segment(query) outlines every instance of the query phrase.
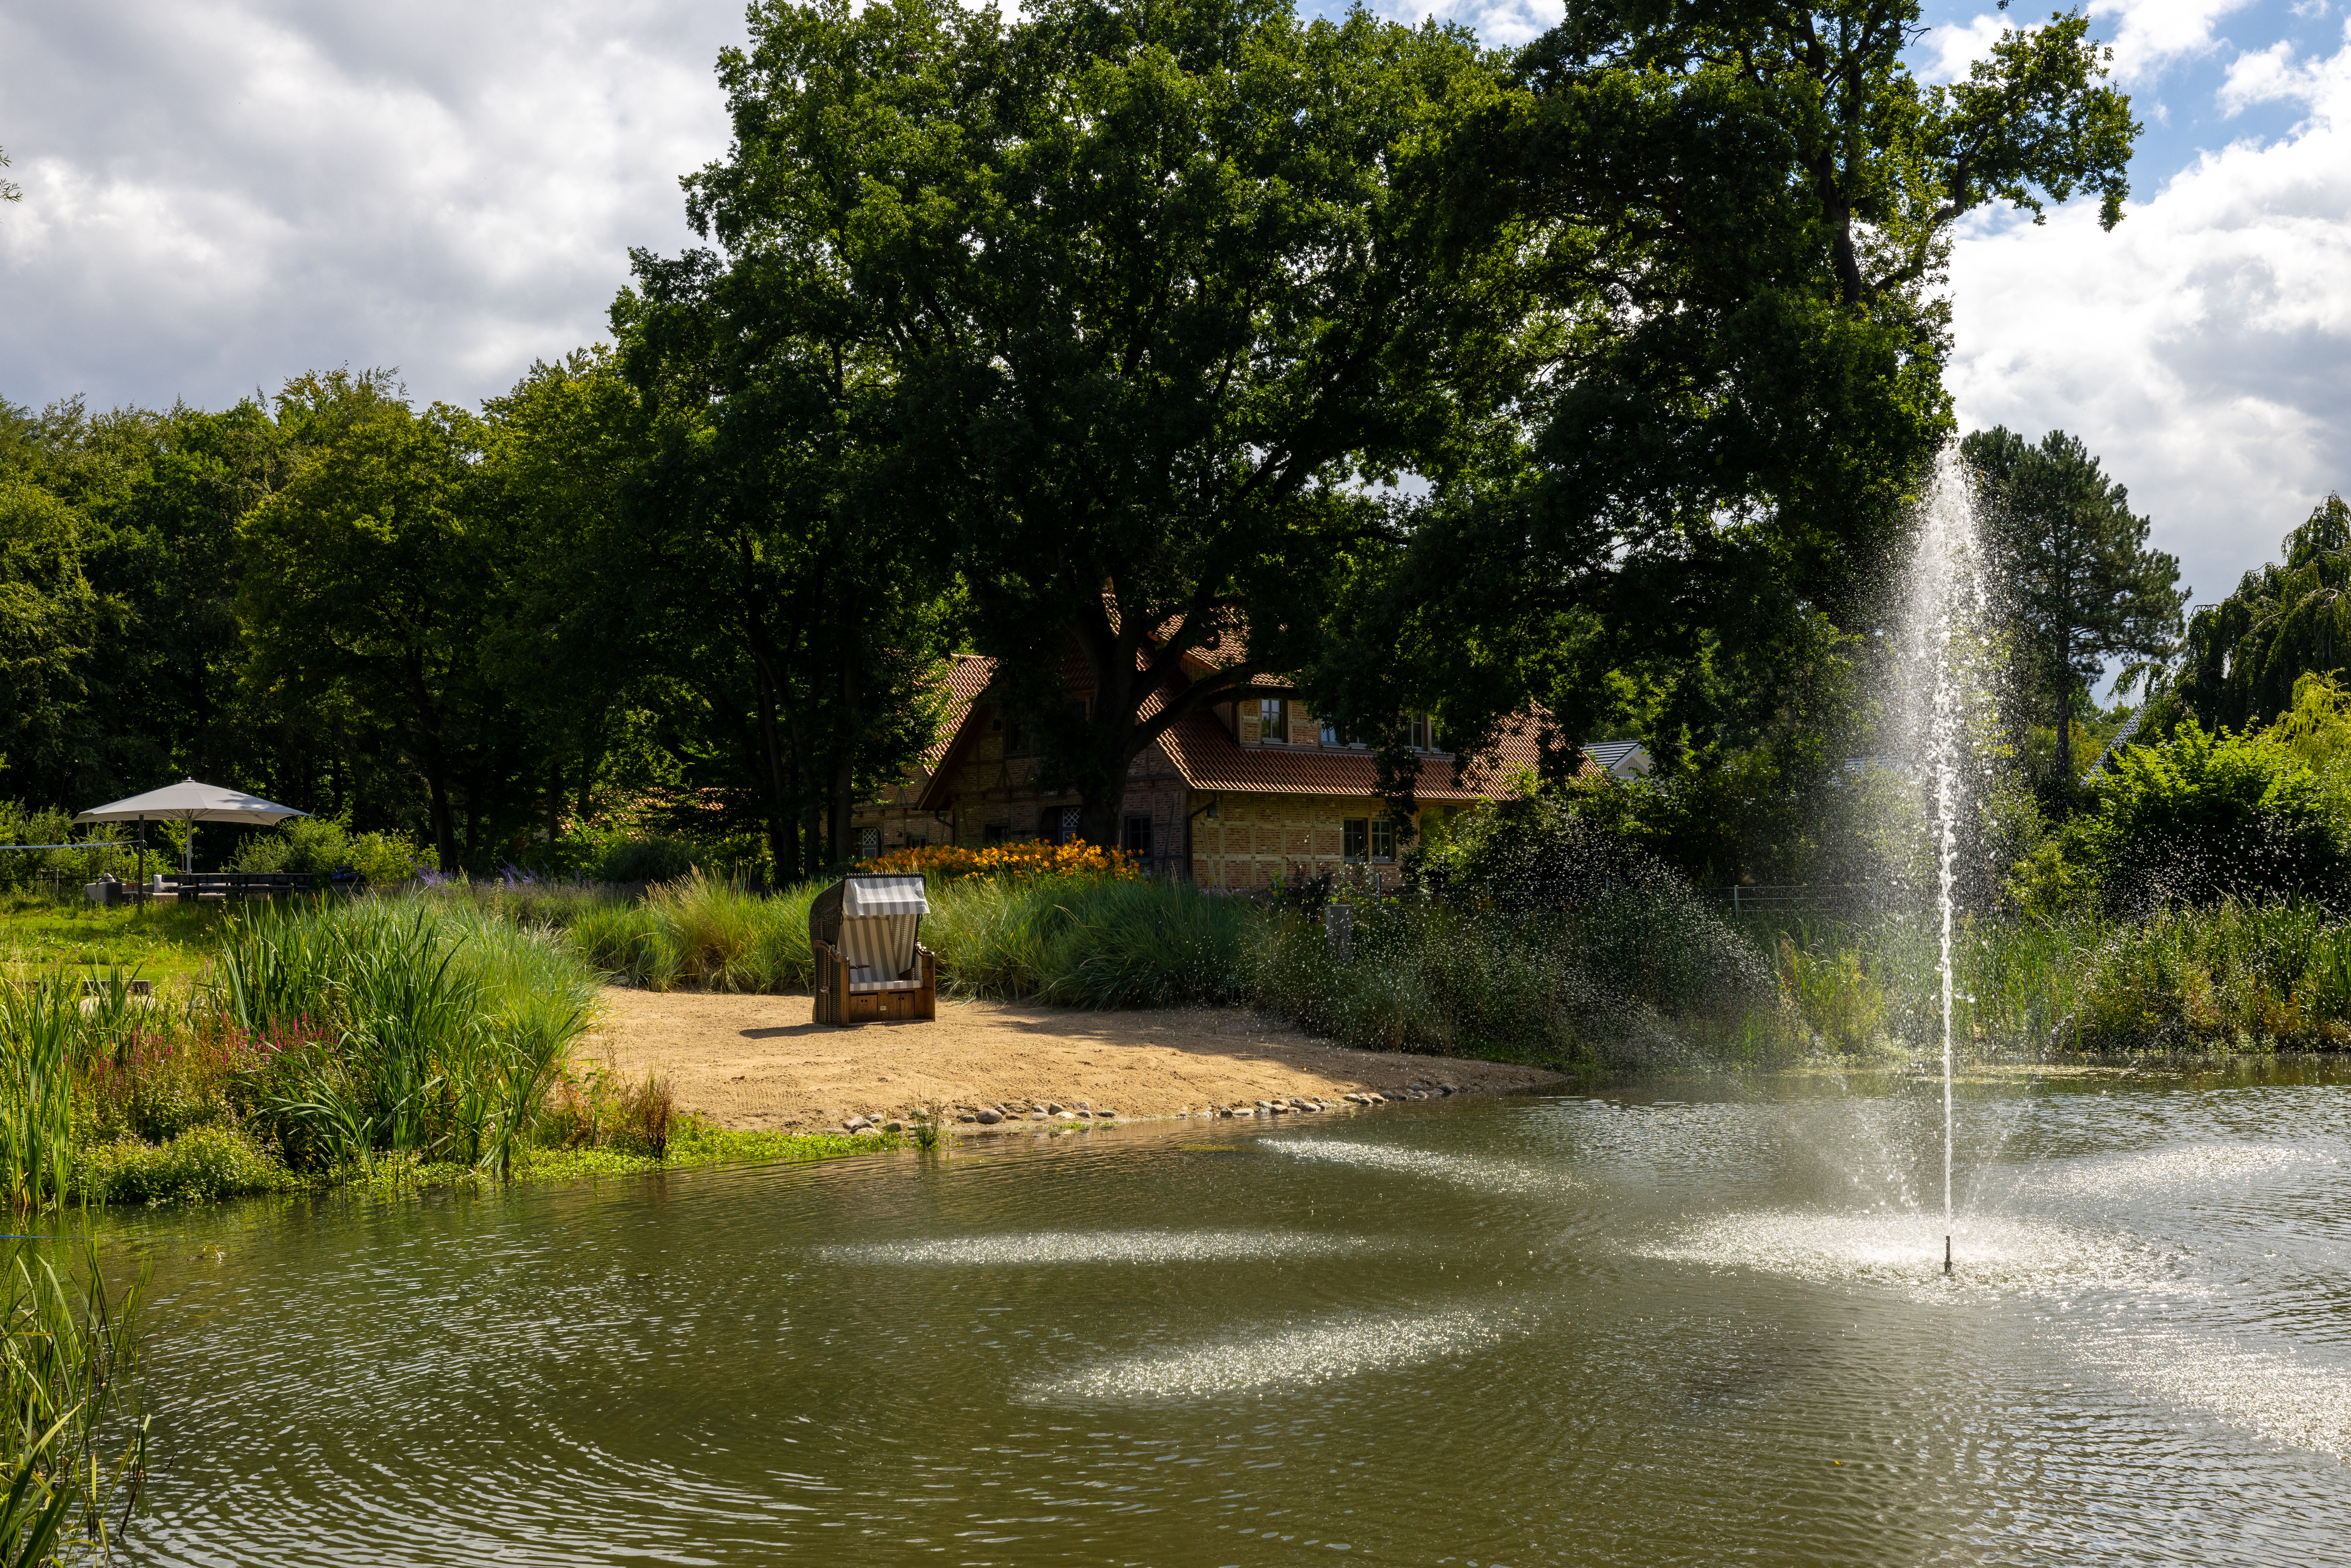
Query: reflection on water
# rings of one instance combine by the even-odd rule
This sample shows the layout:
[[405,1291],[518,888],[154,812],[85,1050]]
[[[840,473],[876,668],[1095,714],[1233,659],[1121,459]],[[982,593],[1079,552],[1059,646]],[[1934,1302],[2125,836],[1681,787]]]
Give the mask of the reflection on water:
[[1217,1136],[1153,1128],[982,1144],[945,1160],[906,1155],[378,1205],[347,1198],[118,1219],[110,1252],[153,1268],[158,1469],[135,1562],[306,1564],[833,1562],[1281,1563],[1326,1555],[1488,1564],[2323,1563],[2351,1557],[2351,1297],[2340,1266],[2351,1241],[2351,1101],[2334,1069],[2282,1065],[2188,1077],[1993,1078],[1962,1091],[1956,1273],[1941,1278],[1939,1084],[1797,1077],[1653,1099],[1449,1102]]

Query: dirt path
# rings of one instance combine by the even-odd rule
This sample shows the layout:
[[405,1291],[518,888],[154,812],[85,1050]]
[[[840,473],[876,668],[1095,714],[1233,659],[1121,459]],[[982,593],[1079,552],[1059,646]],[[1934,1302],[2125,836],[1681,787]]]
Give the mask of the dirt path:
[[605,990],[606,1021],[589,1051],[632,1075],[655,1070],[670,1081],[678,1103],[731,1127],[774,1130],[838,1126],[851,1113],[883,1117],[931,1103],[947,1108],[1083,1103],[1123,1118],[1158,1117],[1219,1104],[1443,1084],[1465,1091],[1512,1091],[1556,1082],[1557,1074],[1504,1064],[1356,1051],[1323,1043],[1238,1009],[1097,1012],[982,1002],[941,1006],[937,1021],[840,1028],[815,1024],[809,997],[660,993],[612,987]]

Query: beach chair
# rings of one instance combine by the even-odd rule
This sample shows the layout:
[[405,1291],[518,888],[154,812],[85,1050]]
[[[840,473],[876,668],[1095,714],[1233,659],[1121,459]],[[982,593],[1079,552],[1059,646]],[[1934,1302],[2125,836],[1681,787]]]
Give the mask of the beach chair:
[[814,967],[815,1021],[845,1026],[877,1020],[936,1019],[935,959],[918,941],[920,919],[928,910],[923,876],[859,875],[852,876],[820,894],[810,907],[809,920]]

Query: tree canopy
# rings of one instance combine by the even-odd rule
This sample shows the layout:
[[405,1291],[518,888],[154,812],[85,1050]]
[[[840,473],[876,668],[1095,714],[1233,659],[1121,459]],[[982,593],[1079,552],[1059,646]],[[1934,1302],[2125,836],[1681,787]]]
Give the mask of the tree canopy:
[[1962,456],[1977,476],[1989,559],[2021,653],[2020,674],[2056,728],[2058,771],[2064,781],[2078,774],[2071,737],[2075,705],[2113,657],[2136,657],[2116,680],[2116,691],[2124,693],[2154,673],[2177,649],[2182,609],[2191,591],[2179,587],[2177,558],[2148,547],[2149,518],[2132,513],[2126,488],[2106,477],[2083,443],[2061,431],[2049,432],[2036,446],[2001,426],[1971,434],[1961,444]]
[[1596,723],[1638,720],[1662,752],[1754,743],[1781,727],[1835,629],[1866,625],[1865,593],[1950,423],[1940,371],[1949,341],[1944,268],[1954,223],[1994,202],[2032,210],[2091,188],[2108,227],[2119,218],[2134,124],[2077,13],[2004,36],[1962,84],[1920,85],[1904,57],[1923,29],[1916,5],[1868,1],[1828,5],[1572,4],[1562,25],[1451,105],[1443,192],[1445,254],[1455,287],[1509,299],[1518,330],[1489,365],[1510,382],[1512,423],[1489,426],[1481,460],[1439,484],[1352,607],[1356,633],[1322,664],[1320,683],[1358,727],[1405,708],[1437,707],[1452,735],[1474,749],[1530,706],[1547,714],[1562,764]]
[[2339,495],[2330,494],[2303,524],[2284,537],[2282,560],[2246,573],[2232,594],[2190,617],[2179,678],[2158,708],[2168,720],[2191,714],[2208,726],[2240,729],[2266,723],[2293,706],[2295,683],[2304,674],[2341,674],[2351,664],[2351,509]]

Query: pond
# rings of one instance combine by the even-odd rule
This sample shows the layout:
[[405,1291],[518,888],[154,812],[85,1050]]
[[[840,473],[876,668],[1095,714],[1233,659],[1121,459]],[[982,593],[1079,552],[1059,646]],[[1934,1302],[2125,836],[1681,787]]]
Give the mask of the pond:
[[2350,1074],[2285,1061],[2190,1075],[1999,1073],[1960,1085],[1956,1271],[1942,1277],[1940,1082],[1815,1074],[1588,1099],[1458,1100],[1279,1124],[1227,1121],[969,1142],[948,1159],[906,1155],[386,1203],[336,1199],[115,1221],[109,1254],[151,1260],[158,1470],[132,1561],[164,1563],[871,1563],[1249,1564],[1364,1559],[1417,1563],[2310,1563],[2351,1552]]

